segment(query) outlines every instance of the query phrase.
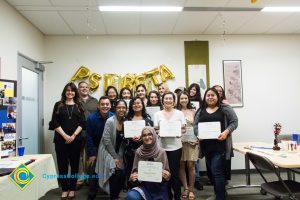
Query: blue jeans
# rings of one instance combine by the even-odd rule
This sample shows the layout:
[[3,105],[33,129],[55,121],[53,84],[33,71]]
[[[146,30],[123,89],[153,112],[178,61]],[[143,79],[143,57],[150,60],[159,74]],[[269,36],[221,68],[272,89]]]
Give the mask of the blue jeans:
[[206,165],[207,167],[211,172],[212,177],[214,185],[214,191],[216,196],[216,200],[224,200],[225,198],[225,176],[224,172],[225,158],[225,153],[214,152],[210,152],[206,154],[205,155],[206,161]]
[[142,197],[138,191],[134,190],[129,190],[125,199],[126,200],[142,200]]

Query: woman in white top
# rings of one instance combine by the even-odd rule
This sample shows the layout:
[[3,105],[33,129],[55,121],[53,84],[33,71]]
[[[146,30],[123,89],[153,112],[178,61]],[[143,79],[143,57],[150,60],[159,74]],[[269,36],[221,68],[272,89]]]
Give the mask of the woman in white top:
[[[171,189],[172,187],[174,194],[174,199],[179,200],[181,197],[181,185],[179,177],[179,165],[181,156],[182,144],[180,137],[160,137],[160,146],[166,151],[170,168],[171,176],[168,187],[169,199],[172,200],[173,196]],[[162,103],[164,107],[162,111],[155,113],[154,122],[154,126],[160,130],[160,122],[165,121],[180,121],[182,128],[182,132],[185,132],[185,128],[186,122],[184,115],[181,111],[174,109],[175,101],[175,96],[173,92],[168,92],[163,95],[162,99]]]

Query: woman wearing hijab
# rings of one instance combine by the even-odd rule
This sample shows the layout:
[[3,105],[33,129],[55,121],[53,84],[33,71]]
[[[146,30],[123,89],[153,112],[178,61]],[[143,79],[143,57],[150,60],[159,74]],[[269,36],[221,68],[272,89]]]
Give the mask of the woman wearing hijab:
[[[129,110],[127,114],[126,119],[128,121],[134,121],[145,120],[145,125],[148,126],[153,126],[153,121],[152,121],[150,116],[146,113],[146,109],[144,104],[141,98],[137,97],[133,97],[129,103]],[[124,152],[124,160],[125,168],[126,178],[129,179],[131,173],[134,160],[135,152],[142,144],[142,142],[140,136],[136,137],[130,138],[125,138],[126,144],[126,146]],[[129,183],[129,188],[131,188],[131,186]]]
[[[141,138],[143,142],[142,146],[137,149],[134,160],[132,172],[130,177],[130,181],[134,184],[140,184],[136,187],[135,187],[127,193],[126,200],[137,200],[142,199],[149,200],[168,199],[168,195],[167,182],[170,178],[171,174],[170,176],[168,161],[166,153],[157,143],[157,135],[153,127],[147,126],[142,130]],[[163,165],[162,177],[163,181],[161,183],[149,182],[139,182],[138,177],[138,165],[139,161],[148,161],[161,162]]]

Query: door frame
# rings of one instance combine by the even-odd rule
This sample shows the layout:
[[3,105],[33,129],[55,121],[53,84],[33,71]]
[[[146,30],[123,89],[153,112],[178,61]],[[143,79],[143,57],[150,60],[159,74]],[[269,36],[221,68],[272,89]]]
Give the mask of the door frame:
[[[22,84],[22,67],[34,72],[38,74],[38,153],[44,153],[44,106],[43,101],[44,103],[43,94],[43,86],[44,88],[43,78],[44,66],[40,63],[24,55],[25,54],[18,53],[18,57],[17,78],[17,89],[18,93],[17,110],[18,114],[17,115],[17,136],[16,140],[18,146],[20,141],[19,138],[22,138]],[[34,67],[23,66],[24,61],[25,62],[30,62],[34,64]]]

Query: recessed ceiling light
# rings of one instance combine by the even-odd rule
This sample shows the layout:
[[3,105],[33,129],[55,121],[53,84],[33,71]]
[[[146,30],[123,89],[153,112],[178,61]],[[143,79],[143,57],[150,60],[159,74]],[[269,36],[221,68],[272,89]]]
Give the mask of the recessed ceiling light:
[[103,12],[108,11],[113,11],[130,12],[181,12],[183,9],[183,7],[165,6],[99,6],[99,10]]
[[265,7],[260,11],[265,12],[300,12],[300,7]]

